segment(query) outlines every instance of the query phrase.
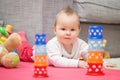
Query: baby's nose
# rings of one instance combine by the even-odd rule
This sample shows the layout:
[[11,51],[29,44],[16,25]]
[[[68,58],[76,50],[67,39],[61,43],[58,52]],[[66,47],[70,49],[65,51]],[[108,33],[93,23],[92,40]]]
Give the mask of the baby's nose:
[[70,34],[70,31],[66,31],[66,34]]

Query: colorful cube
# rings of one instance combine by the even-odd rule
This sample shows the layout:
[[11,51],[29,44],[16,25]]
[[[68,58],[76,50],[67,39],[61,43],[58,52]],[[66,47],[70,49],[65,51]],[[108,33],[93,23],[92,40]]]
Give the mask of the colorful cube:
[[103,64],[101,62],[100,64],[88,63],[87,75],[96,75],[96,76],[100,75],[104,75],[102,67],[103,67]]
[[34,77],[48,77],[46,67],[34,67]]

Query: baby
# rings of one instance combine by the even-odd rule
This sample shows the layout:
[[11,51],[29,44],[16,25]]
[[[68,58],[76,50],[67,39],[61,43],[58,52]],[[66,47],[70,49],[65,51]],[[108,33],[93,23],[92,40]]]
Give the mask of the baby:
[[79,38],[78,37],[79,34],[81,29],[80,26],[80,21],[79,16],[72,8],[68,7],[63,9],[56,15],[56,20],[54,26],[54,32],[56,36],[52,39],[49,42],[48,40],[47,46],[48,60],[50,65],[53,65],[57,67],[80,67],[85,68],[87,67],[87,63],[86,62],[82,60],[79,60],[80,56],[81,58],[82,56],[85,61],[87,59],[87,52],[88,44],[84,41]]

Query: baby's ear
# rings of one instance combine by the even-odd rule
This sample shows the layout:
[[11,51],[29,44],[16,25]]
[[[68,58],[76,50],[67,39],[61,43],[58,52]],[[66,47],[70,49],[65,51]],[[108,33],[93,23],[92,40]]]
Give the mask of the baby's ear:
[[79,33],[81,31],[81,27],[79,27]]
[[56,27],[54,25],[53,29],[55,35],[56,33]]

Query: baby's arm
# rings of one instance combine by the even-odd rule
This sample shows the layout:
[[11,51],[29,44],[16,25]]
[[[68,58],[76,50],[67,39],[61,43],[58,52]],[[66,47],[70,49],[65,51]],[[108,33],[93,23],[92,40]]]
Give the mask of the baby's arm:
[[78,67],[78,61],[80,60],[74,59],[70,59],[63,56],[62,55],[60,52],[61,52],[59,47],[57,46],[59,45],[47,44],[47,48],[48,58],[48,62],[52,65],[56,67]]
[[69,59],[65,57],[62,57],[57,55],[55,56],[49,56],[48,59],[50,63],[51,64],[56,67],[78,67],[78,61],[80,60],[70,59]]
[[[65,57],[60,56],[62,55],[57,54],[59,52],[56,52],[56,54],[55,54],[51,53],[53,54],[48,53],[48,59],[50,63],[56,67],[74,67],[87,68],[87,64],[86,61],[74,59],[69,59]],[[54,53],[55,53],[55,52],[54,52]]]
[[83,50],[83,52],[81,49],[81,54],[82,60],[80,59],[78,63],[78,67],[87,68],[88,66],[86,61],[87,59],[87,55],[88,51],[87,50]]
[[116,67],[116,65],[110,62],[108,62],[104,60],[103,65],[104,68],[109,69]]
[[80,45],[80,49],[79,53],[81,54],[82,60],[80,59],[78,63],[78,67],[87,68],[88,66],[86,61],[88,57],[88,49],[87,51],[88,47],[88,44],[84,42]]
[[88,67],[87,62],[83,60],[79,60],[78,65],[78,67],[83,68],[87,68]]

